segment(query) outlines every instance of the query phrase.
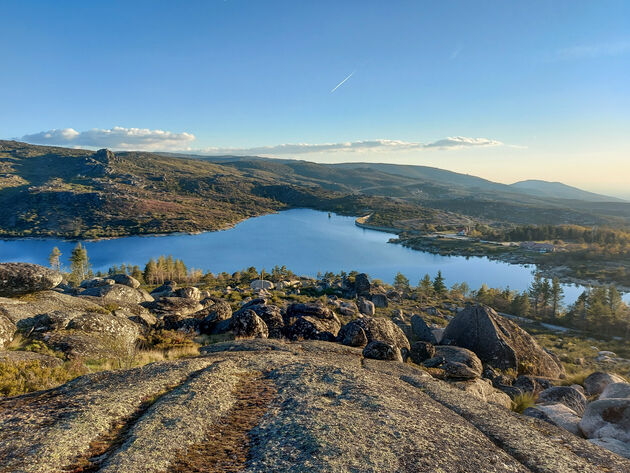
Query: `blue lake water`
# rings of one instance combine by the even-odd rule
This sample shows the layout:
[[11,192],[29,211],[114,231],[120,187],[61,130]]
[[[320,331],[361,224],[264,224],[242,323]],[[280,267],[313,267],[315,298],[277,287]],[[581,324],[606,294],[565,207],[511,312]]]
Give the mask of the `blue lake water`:
[[[268,270],[277,265],[284,265],[297,274],[314,276],[319,272],[330,271],[334,272],[355,270],[368,273],[372,277],[391,283],[398,271],[407,276],[414,285],[427,273],[433,277],[440,269],[449,286],[455,283],[465,282],[473,289],[479,288],[484,281],[490,287],[508,287],[521,291],[526,289],[532,280],[533,267],[509,264],[476,257],[442,256],[413,250],[387,242],[395,235],[356,227],[353,217],[347,217],[306,209],[296,209],[249,219],[228,230],[195,234],[175,234],[163,236],[137,236],[84,242],[94,271],[107,270],[111,265],[130,264],[142,266],[151,258],[169,254],[181,259],[190,267],[217,272],[233,272],[251,266]],[[68,257],[76,242],[55,239],[0,240],[0,262],[21,261],[47,265],[50,252],[55,245],[61,250],[63,263],[68,266]],[[574,286],[565,286],[566,303],[574,301],[584,288]]]

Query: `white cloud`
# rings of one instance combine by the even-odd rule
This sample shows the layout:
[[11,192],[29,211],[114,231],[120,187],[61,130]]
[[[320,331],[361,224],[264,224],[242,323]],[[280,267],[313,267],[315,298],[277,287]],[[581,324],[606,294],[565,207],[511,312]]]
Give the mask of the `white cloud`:
[[430,149],[446,150],[478,147],[499,146],[504,145],[500,141],[484,138],[472,138],[459,136],[449,137],[432,142],[426,143],[397,140],[381,139],[331,143],[306,143],[284,144],[246,148],[210,147],[201,149],[190,147],[196,138],[192,133],[175,133],[167,131],[133,128],[114,127],[110,129],[95,129],[79,132],[71,128],[51,130],[22,136],[20,140],[36,144],[73,147],[108,148],[120,150],[176,151],[207,155],[256,155],[271,156],[294,155],[313,153],[334,153],[338,152],[377,153]]
[[108,148],[126,150],[180,150],[185,148],[187,144],[195,140],[195,135],[188,133],[175,133],[167,131],[136,128],[114,127],[110,129],[92,129],[87,131],[79,132],[71,128],[61,129],[55,129],[38,133],[25,135],[19,139],[23,141],[36,144],[67,146],[82,146],[98,148]]
[[450,137],[429,143],[411,142],[396,140],[388,140],[384,139],[348,142],[316,144],[301,143],[247,148],[222,148],[212,147],[199,150],[201,154],[216,155],[263,155],[267,156],[330,152],[387,152],[409,150],[419,150],[431,148],[442,149],[457,149],[473,147],[494,146],[502,146],[503,142],[484,138]]
[[342,151],[351,152],[373,151],[378,152],[421,148],[423,144],[396,140],[389,140],[379,139],[362,141],[333,143],[309,144],[308,143],[284,144],[247,148],[223,148],[211,147],[200,150],[203,154],[224,155],[272,155],[299,154]]
[[484,138],[474,138],[459,136],[449,137],[430,143],[424,145],[423,148],[453,149],[457,149],[475,147],[482,147],[501,146],[504,144],[500,141]]

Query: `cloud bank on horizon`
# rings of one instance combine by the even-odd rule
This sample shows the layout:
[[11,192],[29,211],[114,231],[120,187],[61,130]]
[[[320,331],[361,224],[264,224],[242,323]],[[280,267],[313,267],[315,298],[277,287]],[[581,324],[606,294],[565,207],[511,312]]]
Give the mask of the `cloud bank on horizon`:
[[346,142],[313,144],[309,143],[283,144],[245,148],[216,147],[194,148],[190,145],[197,139],[194,134],[185,132],[177,133],[168,131],[137,128],[126,128],[117,126],[110,129],[93,129],[81,132],[71,128],[49,130],[22,136],[19,140],[34,144],[74,147],[107,148],[121,150],[194,152],[199,154],[214,155],[284,155],[331,152],[378,152],[432,149],[450,150],[468,148],[504,146],[502,142],[494,139],[457,136],[449,137],[426,143],[384,139],[366,140]]
[[74,147],[79,146],[128,150],[141,150],[152,151],[185,148],[187,144],[195,140],[195,135],[188,133],[175,133],[167,131],[136,128],[126,128],[117,126],[110,129],[100,129],[96,128],[78,133],[74,128],[55,129],[22,136],[20,140],[30,143],[36,144]]

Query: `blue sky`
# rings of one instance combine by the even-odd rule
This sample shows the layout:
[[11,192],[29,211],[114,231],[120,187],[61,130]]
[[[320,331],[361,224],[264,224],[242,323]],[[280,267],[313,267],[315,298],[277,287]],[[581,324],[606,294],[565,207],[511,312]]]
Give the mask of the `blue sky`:
[[[0,75],[0,136],[43,143],[120,149],[179,150],[212,153],[251,153],[322,161],[377,161],[432,165],[506,182],[530,178],[557,180],[601,192],[630,196],[630,1],[444,1],[211,1],[3,2],[0,52],[5,67]],[[345,83],[330,91],[352,73]]]

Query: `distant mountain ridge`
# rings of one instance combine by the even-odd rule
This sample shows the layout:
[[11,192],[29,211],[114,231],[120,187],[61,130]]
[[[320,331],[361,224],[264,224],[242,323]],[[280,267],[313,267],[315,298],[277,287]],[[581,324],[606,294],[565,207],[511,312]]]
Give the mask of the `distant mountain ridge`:
[[536,195],[564,199],[582,200],[592,202],[628,202],[622,199],[610,196],[595,193],[583,190],[576,187],[570,186],[560,182],[552,182],[548,181],[531,179],[517,182],[509,186],[521,192]]
[[321,164],[302,160],[249,157],[176,155],[167,153],[97,151],[33,145],[0,139],[0,236],[30,236],[96,237],[211,230],[220,229],[249,217],[289,208],[310,208],[358,216],[372,214],[381,226],[422,229],[426,227],[455,228],[479,223],[492,225],[519,224],[560,224],[630,226],[630,203],[554,183],[505,185],[473,176],[425,166],[364,163]]

